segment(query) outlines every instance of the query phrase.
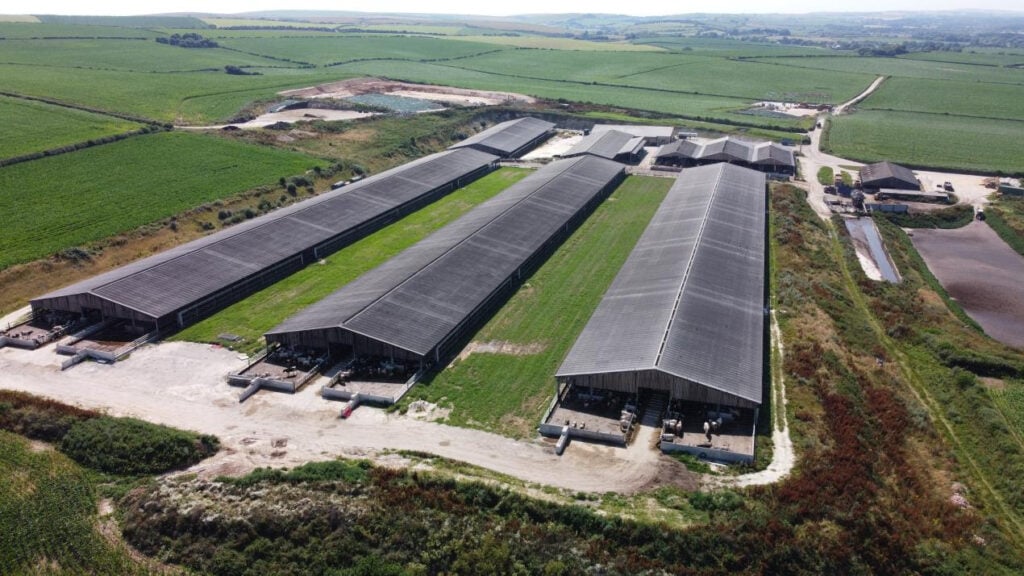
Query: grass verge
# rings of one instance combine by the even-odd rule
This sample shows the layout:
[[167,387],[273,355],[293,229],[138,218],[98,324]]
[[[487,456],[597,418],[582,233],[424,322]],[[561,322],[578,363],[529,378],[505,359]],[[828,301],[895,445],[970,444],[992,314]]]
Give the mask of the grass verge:
[[490,174],[328,257],[324,265],[312,265],[193,325],[173,336],[172,340],[200,342],[216,342],[219,334],[229,332],[243,337],[240,349],[251,353],[262,347],[262,334],[296,312],[335,291],[365,272],[374,268],[466,212],[478,204],[492,197],[529,174],[528,170],[506,168]]
[[474,335],[473,342],[508,342],[522,351],[518,354],[473,353],[413,388],[402,405],[419,398],[453,408],[447,419],[450,424],[485,429],[516,437],[530,435],[553,394],[554,384],[553,375],[647,225],[673,181],[665,178],[631,177],[610,196],[518,291],[487,324]]

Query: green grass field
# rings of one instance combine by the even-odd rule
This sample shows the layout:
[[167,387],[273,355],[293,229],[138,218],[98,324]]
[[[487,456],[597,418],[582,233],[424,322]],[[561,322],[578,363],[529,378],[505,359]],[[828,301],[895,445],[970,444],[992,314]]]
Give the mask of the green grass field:
[[140,136],[115,143],[11,166],[0,169],[0,213],[17,217],[6,218],[0,233],[0,268],[43,257],[68,247],[104,238],[178,213],[206,202],[233,195],[260,185],[274,183],[279,177],[297,174],[323,162],[307,156],[272,148],[254,146],[208,136],[173,132]]
[[5,574],[124,574],[136,572],[136,567],[126,550],[112,547],[96,530],[97,510],[97,496],[88,472],[60,453],[51,449],[35,450],[23,437],[0,430],[0,535],[0,570]]
[[466,36],[452,36],[452,39],[466,41],[474,41],[492,44],[525,48],[532,48],[554,50],[561,50],[609,52],[659,52],[664,49],[657,46],[619,42],[599,42],[568,38],[544,36],[530,36],[526,35],[512,36],[497,36],[475,35],[470,34]]
[[392,61],[372,63],[356,63],[335,68],[351,75],[378,75],[415,82],[439,83],[475,89],[512,91],[543,98],[582,102],[659,112],[672,115],[713,120],[719,118],[761,126],[800,126],[800,120],[778,120],[735,114],[736,110],[744,109],[752,102],[747,99],[712,96],[686,95],[627,87],[605,86],[592,86],[548,80],[525,79],[437,64]]
[[15,39],[50,38],[154,38],[162,34],[152,30],[112,26],[70,24],[58,23],[46,23],[19,21],[0,21],[0,37],[8,40]]
[[231,118],[248,103],[259,98],[271,96],[277,91],[345,78],[344,72],[334,71],[327,77],[323,71],[273,70],[262,76],[239,76],[226,74],[222,71],[172,73],[162,74],[108,70],[85,70],[0,64],[0,73],[6,91],[84,105],[103,110],[125,113],[166,122],[185,123],[210,123]]
[[986,83],[981,86],[976,82],[952,81],[909,78],[890,78],[879,89],[859,105],[859,109],[876,109],[931,113],[974,118],[988,118],[1024,121],[1024,85]]
[[639,38],[631,41],[640,45],[650,45],[677,52],[724,57],[785,56],[807,56],[836,54],[832,50],[817,47],[787,46],[777,44],[759,43],[735,40],[689,36],[655,36]]
[[1024,170],[1021,160],[1024,156],[1024,121],[993,120],[920,113],[865,110],[852,114],[833,118],[829,141],[832,154],[864,162],[888,160],[926,167],[1014,173]]
[[203,342],[216,342],[218,335],[227,332],[242,336],[244,340],[243,349],[249,352],[257,351],[262,345],[262,335],[292,314],[318,301],[369,270],[374,268],[456,218],[529,174],[528,170],[506,168],[488,175],[385,228],[327,257],[326,264],[310,266],[176,334],[173,340]]
[[673,53],[611,53],[598,55],[577,51],[516,51],[495,53],[457,61],[456,66],[480,71],[559,80],[605,83],[643,88],[756,100],[781,97],[786,93],[826,93],[825,102],[841,102],[858,94],[872,79],[870,75],[859,73],[829,72],[795,69],[779,74],[776,66],[704,56]]
[[1010,66],[1024,63],[1024,49],[1000,49],[970,48],[961,52],[922,52],[905,55],[900,57],[905,59],[945,62],[986,66]]
[[22,40],[8,42],[0,45],[0,61],[6,64],[82,69],[93,69],[164,73],[213,69],[222,72],[226,65],[247,66],[282,66],[281,62],[221,48],[195,49],[177,47],[149,40],[70,39],[66,40]]
[[576,231],[472,339],[478,342],[500,341],[542,348],[538,353],[519,355],[475,353],[414,387],[403,401],[404,406],[417,398],[454,408],[446,421],[452,424],[483,429],[521,438],[533,433],[554,392],[554,373],[586,323],[647,225],[674,180],[664,178],[630,177]]
[[999,68],[972,65],[899,58],[878,58],[843,56],[841,57],[770,57],[756,59],[760,62],[778,65],[788,68],[806,68],[830,71],[837,71],[898,77],[961,81],[1024,84],[1024,70]]
[[0,96],[0,117],[4,118],[3,129],[0,133],[0,159],[46,150],[98,138],[127,132],[142,127],[138,124],[117,118],[36,102]]
[[321,65],[329,65],[334,63],[373,58],[384,58],[416,61],[427,60],[439,60],[462,57],[503,48],[497,45],[471,42],[462,42],[428,37],[384,36],[279,37],[274,39],[237,38],[219,41],[223,46],[247,52]]

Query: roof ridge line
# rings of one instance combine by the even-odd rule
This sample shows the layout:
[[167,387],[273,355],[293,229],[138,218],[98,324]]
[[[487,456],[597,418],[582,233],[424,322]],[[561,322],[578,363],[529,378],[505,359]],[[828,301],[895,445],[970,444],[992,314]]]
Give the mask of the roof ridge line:
[[[276,218],[269,218],[265,221],[251,227],[243,229],[200,247],[190,250],[147,268],[139,270],[96,286],[88,290],[89,294],[98,290],[153,269],[159,268],[207,248],[221,244],[230,240],[241,234],[262,228],[280,220],[308,211],[324,203],[359,191],[371,183],[389,179],[400,176],[401,172],[389,175],[383,178],[374,178],[374,176],[381,176],[387,173],[386,171],[360,181],[358,186],[349,188],[334,196],[326,197],[333,189],[318,197],[311,198],[306,201],[317,201]],[[441,154],[446,155],[454,150],[445,150],[390,169],[405,168],[425,164],[428,158]],[[301,201],[291,206],[284,207],[280,210],[286,210],[291,207],[297,207],[305,201]],[[273,211],[266,214],[265,216],[273,215]],[[209,236],[202,236],[198,240]]]
[[703,236],[711,209],[718,197],[720,187],[723,179],[722,175],[728,163],[720,163],[714,189],[703,217],[687,265],[683,278],[676,296],[669,319],[664,331],[658,353],[654,362],[654,368],[659,369],[669,333],[676,317],[677,310],[688,281],[693,264]]
[[[405,285],[437,261],[468,241],[476,234],[519,205],[540,192],[554,180],[553,177],[531,193],[525,196],[478,227],[471,233],[458,242],[424,264],[402,281],[368,303],[352,314],[338,326],[343,327],[365,311]],[[586,158],[586,156],[581,156],[577,158],[567,159],[567,164],[556,176],[561,175],[572,165]],[[346,330],[352,330],[346,326]]]

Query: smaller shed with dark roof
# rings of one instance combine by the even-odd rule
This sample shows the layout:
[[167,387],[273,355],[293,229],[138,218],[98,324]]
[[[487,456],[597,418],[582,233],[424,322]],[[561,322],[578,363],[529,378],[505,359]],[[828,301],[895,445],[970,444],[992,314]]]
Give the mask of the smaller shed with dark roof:
[[525,117],[503,122],[482,131],[450,147],[450,149],[463,148],[473,148],[491,154],[507,158],[517,158],[546,140],[555,133],[555,124],[550,122],[531,117]]
[[913,190],[920,190],[921,186],[913,171],[902,166],[885,161],[864,166],[860,171],[860,177],[863,188],[869,190],[890,189]]
[[585,155],[590,155],[626,163],[633,163],[639,160],[643,154],[644,138],[615,130],[591,133],[577,143],[568,151],[562,155],[563,159]]

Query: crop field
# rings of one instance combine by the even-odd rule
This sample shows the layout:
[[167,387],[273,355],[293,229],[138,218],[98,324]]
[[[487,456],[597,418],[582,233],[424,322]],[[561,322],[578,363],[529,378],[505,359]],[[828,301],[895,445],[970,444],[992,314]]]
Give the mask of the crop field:
[[15,39],[50,38],[153,38],[162,35],[154,31],[140,28],[132,28],[117,26],[80,25],[52,23],[41,23],[21,21],[14,22],[6,21],[0,21],[0,37],[8,40]]
[[168,122],[210,122],[230,118],[249,102],[285,89],[343,78],[345,74],[338,72],[329,77],[307,71],[291,75],[239,76],[216,72],[196,72],[165,74],[103,70],[73,70],[49,67],[35,67],[0,64],[0,75],[4,80],[4,88],[12,92],[90,106],[97,109],[120,112]]
[[310,266],[176,334],[174,340],[202,342],[216,342],[218,335],[227,332],[244,337],[243,349],[252,352],[262,347],[262,334],[291,315],[323,298],[364,273],[374,268],[466,212],[529,174],[528,170],[506,168],[490,174],[328,257],[324,265]]
[[987,83],[980,90],[977,82],[947,81],[896,77],[889,79],[874,93],[858,106],[862,109],[876,109],[931,113],[955,116],[1017,120],[1024,120],[1024,85]]
[[464,36],[450,36],[453,40],[482,42],[492,44],[528,48],[556,50],[566,50],[598,52],[659,52],[664,50],[657,46],[619,42],[599,42],[568,38],[541,36],[496,36],[472,35]]
[[149,40],[69,39],[65,40],[22,40],[6,42],[0,46],[0,59],[3,63],[27,66],[37,66],[146,72],[175,72],[214,69],[222,73],[225,65],[265,67],[279,66],[283,63],[221,48],[197,49],[181,48]]
[[481,428],[511,436],[524,437],[532,433],[554,393],[554,373],[628,256],[673,182],[669,179],[632,176],[628,178],[523,285],[502,308],[473,338],[473,342],[507,342],[524,348],[537,347],[541,351],[522,355],[483,353],[473,353],[413,388],[403,401],[404,406],[413,400],[422,399],[454,408],[446,421],[455,425]]
[[353,76],[375,74],[415,82],[433,82],[475,89],[514,91],[542,98],[578,101],[679,115],[685,117],[714,118],[727,118],[739,122],[762,126],[800,126],[800,121],[768,119],[734,114],[735,110],[746,108],[751,102],[747,99],[699,95],[688,95],[621,86],[584,86],[580,84],[540,79],[525,79],[444,65],[424,63],[396,62],[363,63],[338,66],[338,70]]
[[461,42],[428,37],[384,36],[334,36],[330,37],[304,37],[300,38],[282,37],[271,39],[252,39],[248,38],[226,39],[219,42],[224,46],[238,50],[324,66],[336,63],[367,59],[398,59],[415,61],[459,58],[492,50],[501,50],[502,46],[473,42]]
[[829,55],[837,53],[826,48],[797,46],[785,46],[777,44],[759,43],[725,39],[707,38],[691,36],[687,37],[657,36],[632,40],[635,44],[656,46],[670,51],[731,58],[761,56],[798,56]]
[[777,68],[769,65],[718,58],[668,53],[635,54],[611,53],[598,56],[584,52],[554,51],[537,51],[526,53],[516,51],[490,54],[462,60],[452,65],[482,71],[555,80],[607,83],[634,87],[751,99],[761,99],[790,92],[828,92],[831,96],[827,102],[841,102],[858,94],[873,78],[868,75],[855,73],[817,72],[806,70],[793,70],[781,75]]
[[132,138],[119,142],[0,169],[0,213],[19,215],[6,220],[0,232],[0,245],[5,246],[0,258],[0,268],[46,256],[68,247],[96,240],[170,216],[209,201],[228,196],[302,172],[321,162],[304,155],[276,149],[259,147],[208,136],[179,133],[160,133]]
[[321,25],[308,22],[300,22],[289,20],[278,20],[251,18],[231,18],[209,17],[204,17],[200,19],[205,23],[221,28],[226,27],[280,27],[289,28],[293,27],[298,28],[307,27],[332,27],[332,25],[325,24]]
[[898,58],[867,58],[848,56],[840,57],[797,57],[793,58],[781,57],[759,58],[755,61],[792,68],[806,68],[830,71],[892,76],[897,77],[996,83],[1024,84],[1024,70],[930,61]]
[[832,119],[830,137],[831,152],[839,156],[865,162],[891,160],[922,167],[988,171],[1016,172],[1021,170],[1021,160],[1024,156],[1024,141],[1020,136],[1024,131],[1024,121],[1009,121],[906,112],[893,112],[866,110]]
[[[132,573],[134,564],[126,552],[112,548],[94,528],[97,512],[97,501],[94,488],[87,472],[61,453],[51,449],[35,450],[23,437],[0,430],[0,535],[0,558],[4,574],[31,573],[50,573],[54,566],[60,566],[56,573]],[[51,569],[37,572],[41,565]]]
[[4,118],[3,129],[0,133],[0,159],[12,157],[130,131],[142,127],[138,124],[117,118],[36,102],[0,96],[0,117]]
[[985,66],[1008,66],[1024,64],[1024,51],[1011,49],[1000,50],[971,49],[961,52],[926,52],[916,53],[900,56],[907,59],[957,63]]

